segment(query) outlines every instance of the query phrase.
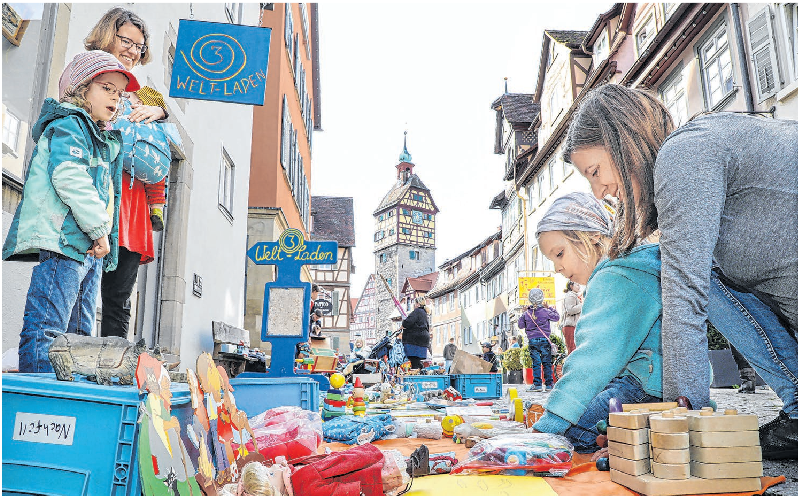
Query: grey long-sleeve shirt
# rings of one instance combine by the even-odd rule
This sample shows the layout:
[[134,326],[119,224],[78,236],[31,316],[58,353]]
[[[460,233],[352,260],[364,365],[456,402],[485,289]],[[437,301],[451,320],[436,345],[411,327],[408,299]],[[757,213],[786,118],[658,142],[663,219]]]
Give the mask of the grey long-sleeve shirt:
[[663,359],[663,399],[667,401],[681,395],[689,397],[694,407],[707,406],[709,398],[709,364],[707,350],[706,325],[710,270],[713,256],[724,275],[736,285],[752,291],[775,307],[794,329],[798,329],[798,121],[777,120],[740,114],[718,113],[699,117],[673,132],[664,143],[657,157],[654,175],[655,200],[661,236],[663,318],[662,327]]

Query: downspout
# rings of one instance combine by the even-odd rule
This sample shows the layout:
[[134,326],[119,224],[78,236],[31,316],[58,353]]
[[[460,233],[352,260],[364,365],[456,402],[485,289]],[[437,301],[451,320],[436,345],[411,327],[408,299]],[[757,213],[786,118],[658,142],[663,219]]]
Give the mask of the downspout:
[[730,7],[735,29],[735,38],[737,46],[738,60],[742,76],[742,87],[747,111],[750,112],[754,111],[753,96],[752,94],[744,42],[742,32],[741,20],[739,10],[739,4],[731,2]]

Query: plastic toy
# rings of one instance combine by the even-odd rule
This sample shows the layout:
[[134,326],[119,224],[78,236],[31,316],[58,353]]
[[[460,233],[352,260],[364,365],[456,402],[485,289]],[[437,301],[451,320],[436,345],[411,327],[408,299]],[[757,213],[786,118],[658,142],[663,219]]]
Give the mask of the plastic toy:
[[452,474],[462,473],[523,475],[532,474],[539,476],[564,476],[572,468],[573,446],[562,436],[538,433],[526,433],[515,435],[505,435],[483,440],[470,450],[468,459],[457,464],[452,470]]

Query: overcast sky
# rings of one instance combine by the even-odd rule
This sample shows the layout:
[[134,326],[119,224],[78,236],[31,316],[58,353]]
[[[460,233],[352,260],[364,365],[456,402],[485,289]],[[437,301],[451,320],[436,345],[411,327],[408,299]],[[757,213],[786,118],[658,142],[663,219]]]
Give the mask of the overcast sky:
[[319,6],[321,99],[323,132],[314,133],[312,195],[354,197],[356,242],[353,258],[357,269],[352,281],[351,297],[359,298],[368,275],[374,271],[373,239],[374,221],[372,213],[396,180],[396,168],[403,143],[403,131],[408,130],[408,149],[415,165],[415,172],[430,189],[440,212],[436,219],[436,266],[477,244],[501,226],[500,211],[487,209],[493,196],[503,190],[503,156],[494,154],[495,113],[490,104],[504,92],[504,76],[509,78],[509,92],[534,94],[543,29],[588,31],[599,15],[611,8],[612,2],[573,3],[569,2],[498,4],[484,2],[477,4],[351,4],[322,2]]

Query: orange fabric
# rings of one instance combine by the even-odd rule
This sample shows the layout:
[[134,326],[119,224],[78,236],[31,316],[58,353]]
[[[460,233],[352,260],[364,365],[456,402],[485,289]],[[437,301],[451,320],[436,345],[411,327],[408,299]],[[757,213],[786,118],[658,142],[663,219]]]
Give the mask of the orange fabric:
[[[590,462],[591,454],[574,454],[574,467],[564,478],[550,477],[543,478],[559,496],[637,496],[638,493],[611,481],[609,472],[598,471],[594,462]],[[431,454],[454,451],[457,459],[462,460],[466,459],[469,451],[464,444],[454,444],[450,437],[439,440],[408,438],[375,441],[371,443],[382,450],[394,449],[400,451],[403,455],[408,456],[421,444],[427,445]],[[762,477],[762,490],[751,492],[714,494],[711,496],[747,496],[760,495],[768,488],[778,483],[785,481],[785,477],[783,475],[776,477]],[[324,448],[329,448],[333,451],[341,451],[351,448],[352,446],[340,443],[322,443],[318,452],[324,454]],[[459,477],[454,474],[450,477]]]

